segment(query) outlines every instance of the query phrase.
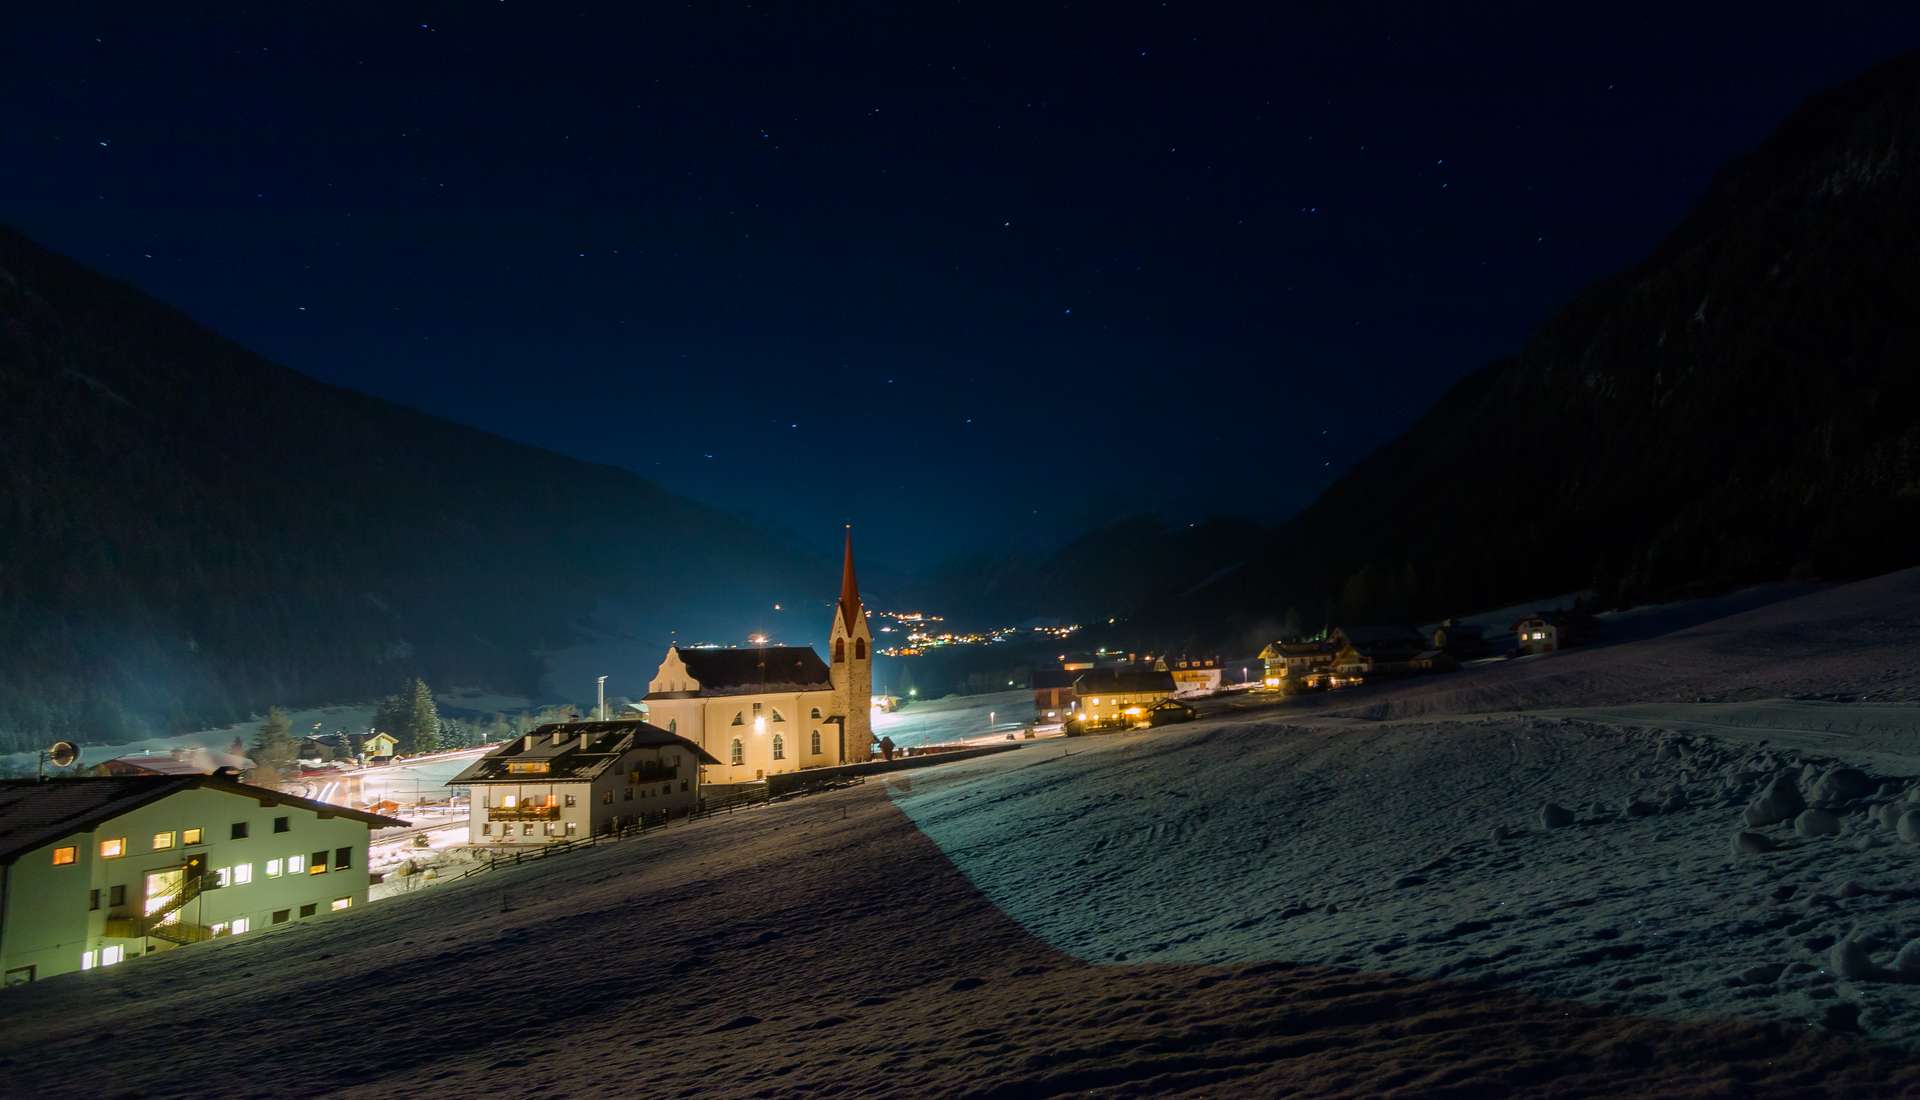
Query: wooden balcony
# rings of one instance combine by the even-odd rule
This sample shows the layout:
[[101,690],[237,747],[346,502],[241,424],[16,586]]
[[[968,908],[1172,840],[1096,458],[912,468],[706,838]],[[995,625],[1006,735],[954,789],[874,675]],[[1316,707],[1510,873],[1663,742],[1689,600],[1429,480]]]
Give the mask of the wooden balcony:
[[487,817],[491,820],[500,821],[540,821],[559,820],[561,808],[557,805],[518,805],[513,807],[498,806],[486,808]]

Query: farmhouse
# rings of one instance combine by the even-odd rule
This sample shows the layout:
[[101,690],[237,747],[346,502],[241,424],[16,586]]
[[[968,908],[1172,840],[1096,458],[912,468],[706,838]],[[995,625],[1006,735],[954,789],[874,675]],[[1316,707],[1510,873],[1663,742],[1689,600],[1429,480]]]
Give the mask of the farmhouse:
[[1519,651],[1523,653],[1547,653],[1556,651],[1575,642],[1577,633],[1570,617],[1554,612],[1537,612],[1516,622],[1513,626]]
[[101,776],[0,782],[0,974],[9,985],[102,966],[222,936],[249,934],[290,921],[323,917],[366,904],[368,886],[367,853],[371,829],[407,825],[403,821],[242,784],[222,774]]
[[1147,723],[1153,709],[1173,696],[1176,687],[1172,675],[1165,670],[1142,664],[1094,669],[1083,672],[1075,682],[1078,723],[1084,728]]
[[1330,673],[1337,644],[1329,639],[1291,643],[1276,641],[1265,647],[1259,655],[1264,665],[1263,687],[1269,690],[1292,690],[1323,687]]
[[473,844],[538,845],[614,831],[632,824],[686,815],[698,806],[701,765],[719,763],[688,740],[639,720],[551,723],[504,744],[460,772],[447,785],[469,788],[469,837]]

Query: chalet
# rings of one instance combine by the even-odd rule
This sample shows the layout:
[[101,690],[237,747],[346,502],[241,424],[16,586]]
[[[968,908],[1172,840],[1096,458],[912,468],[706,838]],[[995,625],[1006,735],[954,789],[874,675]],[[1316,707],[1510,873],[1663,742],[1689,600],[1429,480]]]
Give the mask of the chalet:
[[1331,633],[1335,648],[1330,667],[1329,685],[1334,687],[1363,682],[1368,678],[1393,676],[1432,667],[1432,648],[1426,636],[1409,626],[1369,626],[1336,629]]
[[872,757],[872,635],[856,583],[849,529],[846,539],[841,590],[830,628],[831,662],[823,661],[810,646],[764,646],[749,648],[670,647],[644,697],[650,721],[690,740],[708,754],[702,780],[710,784],[757,783],[771,774],[865,762]]
[[1519,652],[1525,654],[1554,652],[1578,641],[1578,631],[1572,617],[1558,612],[1537,612],[1516,622],[1513,627]]
[[1315,641],[1291,643],[1277,641],[1266,646],[1259,655],[1264,665],[1263,688],[1275,691],[1323,687],[1329,676],[1337,646],[1331,638]]
[[1207,695],[1220,691],[1223,685],[1224,669],[1221,660],[1217,657],[1196,658],[1183,656],[1179,658],[1168,657],[1160,659],[1156,667],[1171,674],[1175,685],[1175,695],[1181,697]]
[[1151,710],[1174,695],[1175,683],[1170,672],[1143,664],[1083,671],[1075,681],[1076,723],[1083,729],[1147,724]]
[[1036,668],[1030,674],[1030,685],[1033,693],[1036,722],[1050,723],[1064,721],[1073,709],[1074,697],[1074,683],[1080,673],[1069,669]]
[[383,763],[391,761],[397,751],[397,739],[390,734],[379,730],[370,734],[360,741],[357,747],[357,754],[364,763]]
[[683,816],[698,807],[701,766],[720,763],[692,742],[644,721],[623,720],[550,723],[501,745],[460,772],[446,785],[468,789],[470,844],[537,845],[614,831],[632,824]]
[[0,782],[0,974],[9,985],[100,967],[222,936],[246,935],[291,921],[325,917],[366,904],[368,887],[367,859],[370,830],[407,825],[402,821],[243,784],[225,775],[117,775]]

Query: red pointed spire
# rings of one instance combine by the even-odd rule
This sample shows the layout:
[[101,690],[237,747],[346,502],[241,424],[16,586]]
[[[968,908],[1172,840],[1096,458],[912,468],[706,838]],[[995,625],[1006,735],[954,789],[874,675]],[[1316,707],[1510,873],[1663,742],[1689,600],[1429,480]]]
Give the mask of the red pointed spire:
[[851,538],[851,524],[846,526],[842,584],[839,606],[844,624],[849,634],[853,633],[861,611],[861,607],[854,565]]

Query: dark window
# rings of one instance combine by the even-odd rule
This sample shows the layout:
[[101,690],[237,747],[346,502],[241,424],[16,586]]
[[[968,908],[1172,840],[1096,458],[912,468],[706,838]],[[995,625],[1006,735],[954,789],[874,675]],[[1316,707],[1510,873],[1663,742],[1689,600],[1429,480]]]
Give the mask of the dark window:
[[126,887],[123,885],[114,885],[110,887],[110,899],[109,904],[116,907],[124,905],[126,900]]
[[612,790],[603,791],[603,804],[610,804],[613,800],[613,794]]
[[632,801],[633,795],[633,791],[631,786],[624,791],[624,800]]
[[819,708],[815,707],[810,709],[810,717],[814,720],[818,720],[822,718],[822,714]]
[[274,833],[283,833],[288,832],[290,827],[289,818],[285,816],[281,816],[274,819]]
[[[822,744],[820,731],[816,729],[811,732],[810,745],[810,749],[811,753],[817,755],[822,752]],[[817,710],[814,716],[818,717]]]
[[299,917],[307,917],[315,915],[317,903],[310,903],[300,906],[299,913]]
[[576,805],[576,795],[572,794],[567,794],[565,797],[565,806],[572,807]]
[[617,762],[614,769],[616,774],[625,774],[625,768],[624,761]]
[[836,639],[834,646],[834,655],[833,659],[835,663],[840,663],[845,661],[845,639]]
[[522,835],[527,836],[533,835],[533,827],[531,823],[527,823],[522,825]]
[[855,639],[855,658],[859,660],[864,660],[867,656],[865,641],[864,639]]
[[744,725],[744,717],[742,712],[737,712],[730,724],[732,726],[739,726]]
[[780,760],[785,758],[785,745],[783,735],[776,733],[773,738],[772,745],[772,758],[776,760]]
[[340,869],[345,869],[351,866],[352,847],[341,847],[335,850],[335,868]]
[[237,822],[231,824],[230,839],[246,839],[249,835],[247,822]]
[[100,892],[97,888],[90,891],[89,900],[89,911],[97,911],[100,907]]
[[311,853],[309,865],[309,874],[326,873],[327,867],[328,853],[324,850]]
[[483,835],[491,835],[491,823],[483,823],[481,831]]
[[291,914],[291,910],[287,909],[272,912],[271,923],[278,924],[287,922],[290,918]]
[[680,781],[680,788],[682,792],[688,791],[688,780],[684,779]]

